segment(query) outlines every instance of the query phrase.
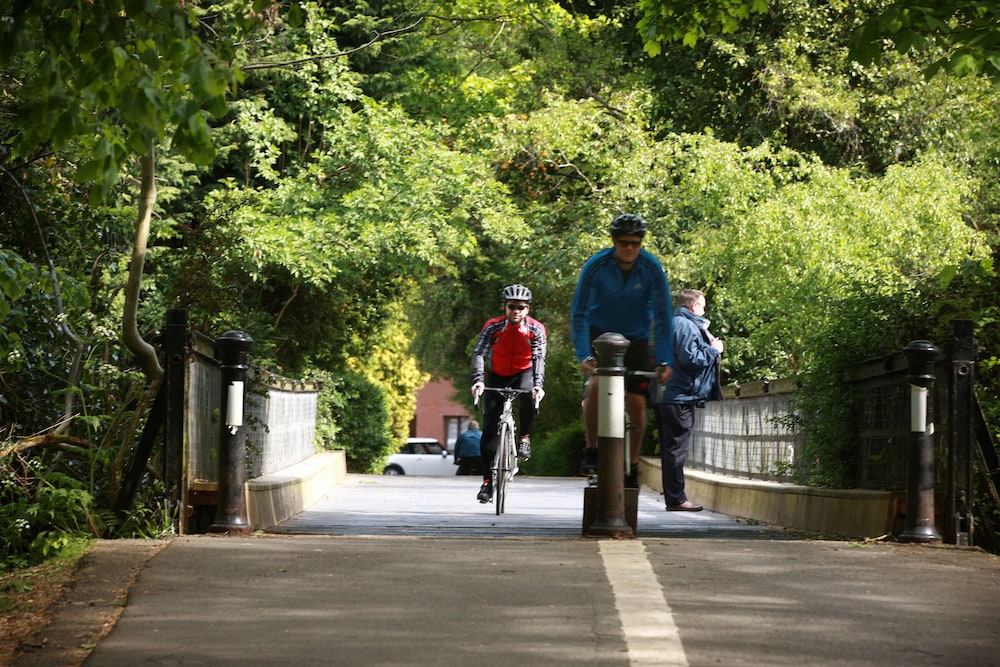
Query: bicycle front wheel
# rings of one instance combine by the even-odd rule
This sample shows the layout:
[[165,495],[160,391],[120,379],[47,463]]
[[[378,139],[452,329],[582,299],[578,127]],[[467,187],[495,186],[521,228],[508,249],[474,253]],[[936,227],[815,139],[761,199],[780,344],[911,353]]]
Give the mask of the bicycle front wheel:
[[509,423],[503,422],[500,429],[500,435],[496,457],[497,461],[495,487],[495,507],[497,516],[505,511],[505,502],[507,486],[511,473],[513,463],[511,456],[514,436],[513,431]]

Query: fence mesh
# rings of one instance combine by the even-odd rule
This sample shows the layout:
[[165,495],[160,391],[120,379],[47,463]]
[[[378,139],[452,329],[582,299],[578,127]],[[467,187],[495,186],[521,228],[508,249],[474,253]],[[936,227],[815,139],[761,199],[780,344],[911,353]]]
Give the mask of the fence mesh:
[[692,467],[731,476],[770,480],[788,480],[791,476],[796,451],[805,441],[805,436],[793,427],[792,393],[771,393],[745,397],[732,396],[726,400],[707,403],[704,409],[697,412],[688,464]]
[[[316,452],[314,439],[318,400],[318,389],[271,375],[249,373],[245,412],[248,479],[272,473],[304,460]],[[187,479],[192,482],[218,482],[218,451],[220,440],[219,409],[221,402],[221,372],[216,359],[195,351],[190,357],[188,372],[188,401],[186,409],[186,461]]]

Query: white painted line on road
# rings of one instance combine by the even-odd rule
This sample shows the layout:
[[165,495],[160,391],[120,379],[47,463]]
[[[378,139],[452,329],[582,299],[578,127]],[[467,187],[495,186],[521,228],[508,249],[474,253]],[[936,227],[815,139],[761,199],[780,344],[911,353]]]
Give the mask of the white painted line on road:
[[677,667],[689,667],[677,628],[661,587],[648,560],[644,543],[637,540],[602,540],[599,544],[605,571],[611,585],[629,656],[629,665],[653,665]]

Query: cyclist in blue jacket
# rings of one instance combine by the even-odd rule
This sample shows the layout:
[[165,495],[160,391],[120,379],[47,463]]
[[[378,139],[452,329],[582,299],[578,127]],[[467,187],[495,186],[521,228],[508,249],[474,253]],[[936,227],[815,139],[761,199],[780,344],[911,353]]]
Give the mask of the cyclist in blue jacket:
[[[626,369],[651,371],[655,367],[659,381],[664,382],[670,377],[673,352],[671,298],[669,283],[661,263],[641,247],[648,228],[646,221],[635,214],[623,214],[614,218],[610,226],[612,247],[599,251],[587,260],[579,277],[572,304],[572,327],[574,350],[586,378],[598,367],[592,343],[601,334],[612,332],[625,336],[630,342],[624,361]],[[633,468],[626,478],[626,486],[637,487],[637,455],[645,432],[648,380],[640,377],[626,377],[626,408],[630,421],[630,454]],[[596,383],[591,383],[583,402],[586,442],[581,470],[584,474],[594,472],[597,462],[597,410]]]

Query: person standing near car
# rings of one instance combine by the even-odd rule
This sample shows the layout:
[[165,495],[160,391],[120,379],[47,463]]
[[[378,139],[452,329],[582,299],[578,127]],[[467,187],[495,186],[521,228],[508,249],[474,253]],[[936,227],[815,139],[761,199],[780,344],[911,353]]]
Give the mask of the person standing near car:
[[454,451],[454,461],[458,468],[457,475],[468,475],[481,474],[480,448],[481,444],[482,432],[479,428],[479,423],[475,420],[469,420],[467,429],[456,440]]
[[[572,303],[572,323],[573,345],[586,382],[583,406],[586,441],[581,469],[582,474],[592,474],[597,468],[597,424],[598,414],[597,383],[588,381],[598,365],[592,342],[600,335],[611,332],[625,336],[630,341],[624,357],[624,367],[630,371],[651,371],[655,368],[659,382],[665,382],[670,375],[673,352],[670,287],[663,267],[655,257],[641,247],[649,226],[643,218],[628,213],[616,216],[610,224],[612,247],[599,251],[586,261],[579,276]],[[625,407],[630,423],[630,460],[634,465],[626,477],[626,487],[638,486],[637,461],[646,426],[648,378],[625,376]]]
[[529,316],[532,294],[528,288],[518,283],[504,287],[501,294],[504,314],[486,321],[480,333],[472,354],[472,394],[475,399],[483,397],[483,436],[480,447],[483,482],[477,496],[480,503],[490,502],[493,494],[491,468],[497,445],[497,433],[503,401],[498,395],[492,392],[483,395],[485,387],[512,387],[530,391],[519,398],[519,432],[518,457],[524,461],[531,457],[530,432],[537,405],[544,396],[544,379],[547,342],[546,329],[542,323]]
[[703,407],[706,401],[722,399],[720,372],[721,356],[724,349],[723,341],[709,332],[709,321],[704,317],[707,304],[704,292],[693,289],[686,289],[680,292],[674,318],[674,372],[652,404],[659,435],[662,481],[667,511],[701,511],[704,507],[691,501],[686,497],[683,469],[691,442],[696,408]]

